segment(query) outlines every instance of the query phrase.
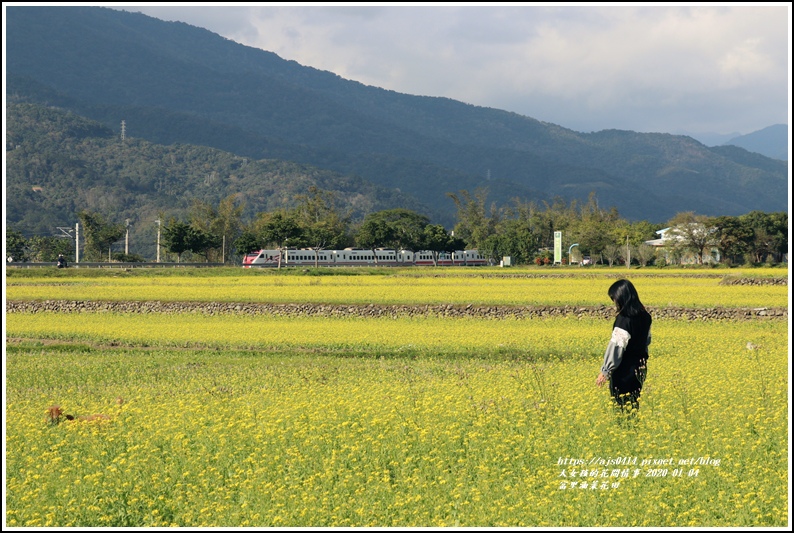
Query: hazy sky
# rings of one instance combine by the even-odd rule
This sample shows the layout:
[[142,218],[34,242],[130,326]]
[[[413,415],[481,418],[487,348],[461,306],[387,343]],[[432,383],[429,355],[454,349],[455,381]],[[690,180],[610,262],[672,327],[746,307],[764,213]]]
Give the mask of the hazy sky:
[[790,122],[791,5],[787,3],[661,6],[654,4],[599,6],[564,4],[466,4],[433,6],[402,4],[309,5],[233,4],[196,4],[108,6],[199,26],[237,42],[274,52],[284,58],[367,84],[409,94],[443,96],[471,104],[507,110],[583,132],[613,128],[645,132],[746,134],[773,124]]

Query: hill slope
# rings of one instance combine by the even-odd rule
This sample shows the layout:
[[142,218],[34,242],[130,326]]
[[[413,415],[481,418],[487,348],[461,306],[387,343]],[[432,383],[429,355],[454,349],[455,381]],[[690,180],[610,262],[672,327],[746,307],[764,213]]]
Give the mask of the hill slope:
[[311,185],[336,193],[340,210],[360,219],[368,212],[405,205],[417,211],[426,211],[426,207],[412,197],[374,185],[362,179],[287,161],[271,160],[254,160],[212,148],[180,144],[165,146],[134,138],[122,141],[118,135],[97,122],[60,110],[32,104],[8,104],[7,111],[6,218],[9,226],[29,234],[49,235],[59,226],[71,227],[76,222],[75,213],[83,209],[111,214],[114,222],[131,219],[131,242],[153,241],[158,215],[185,217],[194,199],[217,205],[221,199],[234,195],[245,205],[244,217],[251,219],[255,213],[294,205],[296,195],[305,194]]
[[7,88],[10,99],[60,105],[117,130],[122,119],[126,121],[128,135],[162,144],[185,143],[211,146],[254,159],[285,159],[360,176],[379,185],[423,198],[438,219],[451,220],[454,208],[445,193],[488,185],[492,199],[503,203],[514,197],[546,201],[556,195],[584,199],[595,190],[602,205],[616,206],[626,218],[665,221],[681,210],[711,215],[738,215],[752,210],[782,211],[787,209],[787,166],[782,162],[757,165],[709,148],[688,137],[615,131],[584,134],[504,111],[468,105],[448,99],[412,96],[367,86],[285,60],[272,53],[247,47],[187,24],[164,22],[144,15],[93,7],[7,7]]
[[740,147],[752,152],[755,152],[768,157],[781,160],[787,160],[789,147],[788,136],[788,126],[784,124],[776,124],[749,134],[736,137],[723,144],[727,145],[731,145]]

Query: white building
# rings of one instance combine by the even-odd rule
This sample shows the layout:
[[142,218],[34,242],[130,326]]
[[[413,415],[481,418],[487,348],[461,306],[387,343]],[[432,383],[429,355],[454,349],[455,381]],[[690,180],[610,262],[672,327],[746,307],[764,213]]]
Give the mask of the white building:
[[[652,246],[656,249],[656,255],[657,259],[664,259],[667,264],[671,264],[676,262],[680,264],[697,264],[698,260],[696,254],[690,251],[682,251],[674,252],[675,243],[682,240],[683,236],[673,227],[667,227],[656,232],[660,237],[656,239],[645,241],[645,244]],[[704,251],[702,260],[704,264],[720,263],[721,257],[718,248],[711,246],[708,251]],[[704,226],[701,231],[707,231]],[[681,256],[676,258],[677,254]]]

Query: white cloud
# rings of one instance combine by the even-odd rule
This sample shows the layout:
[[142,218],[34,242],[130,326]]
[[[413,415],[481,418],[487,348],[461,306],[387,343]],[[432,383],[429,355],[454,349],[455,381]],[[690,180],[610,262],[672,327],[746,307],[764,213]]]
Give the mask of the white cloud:
[[448,97],[473,104],[504,109],[579,130],[617,128],[644,131],[740,131],[744,133],[789,120],[790,4],[760,5],[727,5],[709,6],[519,6],[314,6],[140,7],[124,8],[168,20],[181,20],[210,30],[238,42],[275,52],[282,57],[368,84],[405,93]]

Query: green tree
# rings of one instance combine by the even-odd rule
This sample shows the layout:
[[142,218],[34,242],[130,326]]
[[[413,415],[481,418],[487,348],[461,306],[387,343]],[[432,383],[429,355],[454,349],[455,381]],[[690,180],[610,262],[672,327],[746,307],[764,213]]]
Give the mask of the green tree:
[[6,229],[6,259],[10,258],[14,262],[24,262],[28,261],[28,253],[26,240],[20,232],[14,230]]
[[162,243],[167,251],[177,254],[178,262],[181,262],[182,255],[186,252],[190,252],[202,255],[206,261],[210,261],[210,251],[215,250],[220,246],[219,237],[204,230],[176,220],[172,218],[162,231]]
[[264,244],[259,236],[246,228],[242,233],[234,242],[233,245],[237,252],[243,255],[255,252],[263,248]]
[[320,251],[327,248],[342,248],[348,244],[348,233],[349,215],[342,215],[338,209],[335,193],[328,191],[324,191],[312,185],[307,195],[301,195],[297,196],[298,205],[294,210],[296,220],[301,227],[304,243],[315,252],[315,266],[318,265]]
[[395,241],[392,227],[384,219],[367,215],[355,233],[355,242],[360,247],[372,250],[377,265],[377,255],[375,252],[376,248],[386,246],[387,244]]
[[[360,246],[370,248],[376,247],[393,248],[397,250],[405,250],[418,251],[421,247],[425,227],[429,224],[429,217],[410,210],[398,208],[371,213],[366,216],[356,235],[356,241]],[[379,243],[376,239],[383,239]]]
[[234,243],[242,231],[241,217],[244,209],[242,202],[238,203],[236,195],[230,195],[220,201],[217,208],[208,202],[200,200],[194,200],[190,214],[190,225],[198,231],[197,238],[203,239],[203,242],[197,242],[197,246],[201,245],[208,246],[202,250],[208,261],[215,258],[224,263],[234,252]]
[[438,266],[439,253],[443,252],[454,252],[457,244],[461,241],[453,237],[448,233],[442,225],[429,224],[424,227],[420,243],[420,248],[433,252],[433,258],[434,266]]
[[124,225],[119,223],[112,223],[106,220],[104,216],[98,213],[83,210],[77,213],[78,218],[81,224],[81,231],[84,238],[84,247],[86,259],[100,261],[107,257],[106,252],[109,254],[111,245],[119,240],[125,235],[126,229]]
[[614,208],[606,210],[600,208],[595,193],[591,192],[586,203],[578,211],[578,218],[574,219],[575,207],[573,203],[567,211],[562,211],[558,218],[558,226],[562,220],[568,219],[572,242],[578,243],[581,252],[592,256],[603,255],[607,247],[625,243],[625,236],[628,231],[628,223],[622,224],[617,212]]
[[753,211],[740,217],[742,224],[753,231],[753,237],[749,242],[750,251],[754,262],[762,262],[767,255],[771,254],[774,260],[779,261],[788,248],[788,214],[784,212],[776,213],[766,213],[759,211]]
[[486,188],[479,188],[472,194],[466,190],[462,190],[457,193],[447,193],[448,197],[453,201],[457,209],[457,222],[454,228],[454,234],[465,242],[467,247],[471,249],[480,249],[487,238],[496,233],[496,228],[500,219],[500,214],[495,204],[491,204],[490,215],[485,205],[488,192]]
[[205,259],[205,261],[209,262],[218,256],[217,252],[222,246],[222,238],[221,236],[195,227],[191,225],[189,234],[190,238],[190,251],[194,253],[202,255]]
[[755,234],[752,227],[740,217],[726,216],[721,216],[714,219],[714,226],[717,230],[717,245],[723,262],[734,263],[741,263],[743,259],[750,251]]
[[189,224],[171,218],[168,224],[162,228],[161,241],[161,246],[169,252],[177,254],[177,262],[181,262],[182,254],[192,249],[194,242],[193,230]]
[[303,240],[303,233],[299,224],[296,219],[295,214],[285,210],[281,210],[270,213],[262,213],[258,222],[259,230],[262,238],[264,242],[274,245],[282,252],[279,255],[278,268],[280,269],[282,262],[282,257],[285,256],[288,260],[288,245],[292,244],[296,246],[300,246]]
[[506,218],[501,221],[497,229],[497,233],[487,238],[483,248],[484,256],[494,260],[498,259],[504,256],[510,256],[515,264],[529,264],[537,253],[539,238],[538,234],[534,233],[528,220],[524,219]]
[[57,260],[59,254],[61,254],[68,258],[75,257],[73,241],[71,239],[49,236],[45,237],[39,236],[34,236],[27,239],[26,244],[28,252],[28,257],[30,261],[46,262],[53,262]]

